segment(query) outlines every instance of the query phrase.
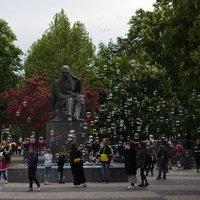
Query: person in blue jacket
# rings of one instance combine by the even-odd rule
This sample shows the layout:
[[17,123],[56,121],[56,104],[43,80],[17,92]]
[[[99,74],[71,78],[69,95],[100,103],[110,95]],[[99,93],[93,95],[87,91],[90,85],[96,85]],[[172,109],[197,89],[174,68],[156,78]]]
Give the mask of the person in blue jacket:
[[41,191],[40,183],[39,182],[37,178],[36,177],[37,166],[38,160],[38,152],[37,154],[34,150],[34,147],[32,146],[30,147],[29,148],[29,153],[28,168],[28,174],[29,184],[29,188],[26,189],[26,191],[33,191],[33,180],[36,183],[37,187],[37,191]]

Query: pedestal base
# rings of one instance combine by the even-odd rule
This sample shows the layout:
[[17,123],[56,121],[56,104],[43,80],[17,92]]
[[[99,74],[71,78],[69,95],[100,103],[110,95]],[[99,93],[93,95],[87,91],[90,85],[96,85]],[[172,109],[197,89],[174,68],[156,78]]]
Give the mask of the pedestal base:
[[58,153],[61,146],[65,146],[68,151],[71,141],[72,138],[75,137],[78,144],[84,144],[86,140],[86,136],[85,132],[86,130],[84,126],[83,128],[83,122],[75,121],[71,122],[64,121],[60,122],[50,122],[46,124],[46,141],[47,147],[50,147],[53,155],[55,159],[55,154]]

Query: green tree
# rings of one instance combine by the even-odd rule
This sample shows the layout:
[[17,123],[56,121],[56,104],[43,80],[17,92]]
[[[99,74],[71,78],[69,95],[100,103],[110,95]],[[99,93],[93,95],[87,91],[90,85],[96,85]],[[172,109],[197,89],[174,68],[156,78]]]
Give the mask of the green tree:
[[68,19],[63,10],[61,12],[56,14],[53,21],[50,25],[49,29],[43,34],[42,38],[33,44],[29,51],[24,65],[27,78],[33,75],[49,74],[53,74],[57,75],[60,73],[60,69],[62,65],[67,64],[72,68],[73,73],[78,74],[81,72],[84,73],[84,68],[89,65],[94,55],[94,46],[84,26],[81,22],[76,22],[71,29],[70,24]]
[[200,12],[200,2],[197,0],[192,1],[188,0],[179,1],[169,0],[158,0],[154,6],[154,11],[151,12],[142,10],[138,10],[134,16],[131,19],[129,23],[130,27],[127,38],[123,39],[126,43],[127,52],[129,56],[136,55],[139,61],[148,62],[151,64],[158,64],[166,69],[172,79],[175,86],[181,89],[183,96],[190,94],[193,88],[200,89],[199,78],[200,70],[199,48],[200,40],[198,32],[200,25],[200,20],[199,16]]
[[19,71],[20,69],[20,54],[21,56],[22,52],[20,49],[15,46],[14,42],[16,39],[16,37],[8,25],[7,22],[2,19],[0,19],[0,86],[1,84],[0,90],[0,94],[10,88],[16,87],[17,85],[18,77],[15,72]]
[[[20,49],[15,46],[14,41],[16,40],[16,36],[15,35],[10,28],[5,20],[1,19],[0,20],[0,94],[7,90],[11,88],[15,88],[18,84],[18,82],[20,78],[16,74],[20,69],[20,55],[23,53]],[[5,103],[0,100],[0,125],[5,119]]]
[[137,58],[137,54],[132,54],[132,58],[124,49],[123,45],[127,45],[119,37],[116,45],[109,41],[107,46],[104,44],[100,44],[95,65],[95,69],[103,85],[107,90],[107,95],[103,95],[101,99],[100,98],[101,108],[99,114],[99,119],[97,125],[100,137],[110,137],[114,142],[119,135],[129,136],[133,139],[143,139],[153,134],[156,138],[163,134],[169,137],[175,137],[177,133],[173,133],[173,117],[170,110],[176,110],[177,98],[172,89],[172,82],[164,68],[146,63],[142,64],[138,63]]

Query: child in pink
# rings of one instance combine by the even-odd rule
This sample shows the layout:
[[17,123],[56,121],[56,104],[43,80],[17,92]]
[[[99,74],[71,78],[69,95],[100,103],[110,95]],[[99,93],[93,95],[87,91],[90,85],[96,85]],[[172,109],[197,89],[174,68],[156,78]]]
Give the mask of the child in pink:
[[0,152],[0,178],[2,173],[5,183],[7,183],[7,177],[6,173],[7,167],[7,162],[6,164],[5,159],[2,152]]

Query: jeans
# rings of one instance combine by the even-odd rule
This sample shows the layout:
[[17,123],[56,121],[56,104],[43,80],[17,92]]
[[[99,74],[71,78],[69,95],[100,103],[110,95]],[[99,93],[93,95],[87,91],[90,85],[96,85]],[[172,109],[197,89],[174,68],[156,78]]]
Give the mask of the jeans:
[[160,158],[162,159],[158,159],[158,168],[159,166],[158,173],[158,177],[161,177],[162,172],[163,173],[163,177],[166,178],[166,174],[168,165],[168,159],[163,158],[165,159]]
[[104,181],[108,182],[109,181],[110,171],[110,167],[109,169],[110,165],[111,164],[103,162],[101,163],[102,165],[102,181]]
[[5,181],[7,181],[7,179],[6,170],[2,170],[1,172],[0,170],[0,176],[1,178],[1,174],[2,174]]
[[127,175],[129,184],[132,185],[130,184],[135,184],[137,182],[137,178],[136,175]]
[[44,172],[44,180],[45,182],[49,182],[50,180],[51,171],[51,167],[45,167]]
[[181,156],[176,156],[176,161],[177,167],[181,167],[183,164],[183,157]]

